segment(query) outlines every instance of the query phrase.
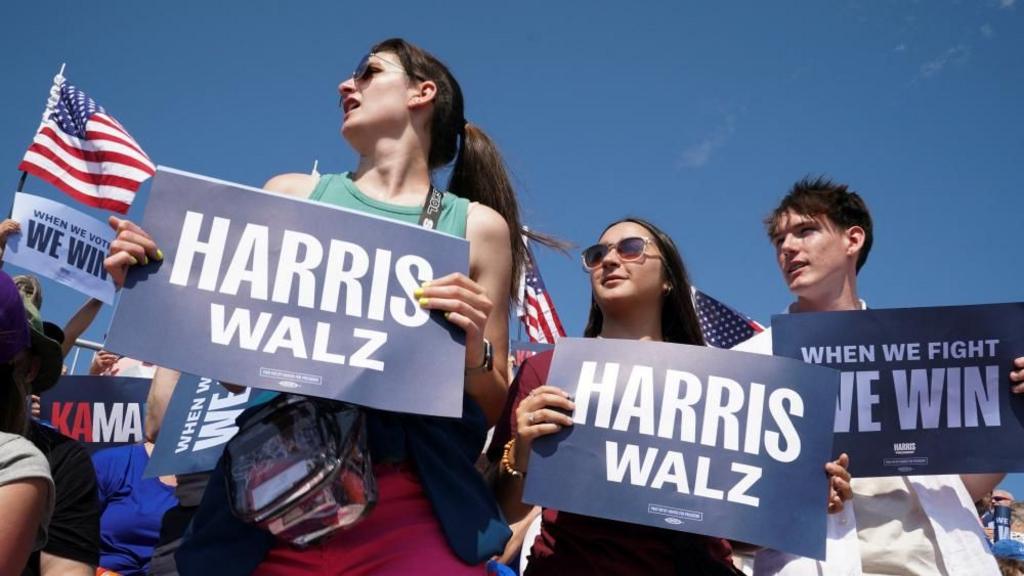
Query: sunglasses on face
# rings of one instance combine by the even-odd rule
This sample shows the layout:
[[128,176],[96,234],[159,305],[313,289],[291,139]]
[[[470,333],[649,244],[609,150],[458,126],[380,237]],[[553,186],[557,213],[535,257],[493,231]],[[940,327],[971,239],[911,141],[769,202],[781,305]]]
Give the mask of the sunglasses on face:
[[[367,54],[361,59],[352,75],[353,79],[357,81],[362,81],[370,78],[380,71],[370,66],[371,61],[371,57],[376,57],[376,62],[383,62],[396,68],[404,73],[408,72],[400,65],[381,57],[373,52]],[[409,76],[416,77],[414,75]]]
[[599,243],[589,247],[582,252],[582,259],[584,267],[589,271],[600,266],[607,255],[614,249],[622,261],[635,261],[640,259],[644,256],[646,246],[652,242],[651,238],[641,237],[626,237],[614,243],[604,244]]

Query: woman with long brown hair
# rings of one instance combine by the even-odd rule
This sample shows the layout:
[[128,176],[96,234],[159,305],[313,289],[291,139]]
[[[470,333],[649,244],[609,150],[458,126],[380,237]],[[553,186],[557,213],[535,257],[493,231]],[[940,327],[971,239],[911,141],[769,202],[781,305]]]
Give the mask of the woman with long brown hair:
[[[701,346],[705,343],[691,296],[691,286],[687,270],[672,239],[655,225],[639,218],[624,218],[606,227],[597,243],[583,251],[582,259],[591,284],[591,308],[584,336],[591,338],[612,338],[668,342]],[[637,574],[675,576],[681,574],[720,575],[739,574],[730,561],[731,548],[727,540],[545,509],[542,513],[541,531],[535,542],[522,543],[533,548],[525,574],[532,576],[587,574]],[[531,513],[532,507],[522,502],[523,483],[533,441],[572,425],[575,406],[567,392],[547,381],[552,355],[549,351],[530,358],[520,368],[489,454],[492,461],[500,462],[497,491],[509,522],[515,522]],[[830,506],[842,506],[842,496],[848,497],[848,473],[835,462],[825,465],[831,478]]]
[[[460,419],[429,418],[368,410],[369,445],[381,494],[377,506],[359,525],[301,552],[223,513],[228,503],[216,471],[193,523],[193,535],[177,555],[181,572],[248,573],[258,566],[259,574],[385,574],[398,573],[441,574],[480,573],[478,564],[501,550],[509,532],[489,491],[473,466],[490,424],[494,423],[504,404],[508,384],[506,367],[509,302],[527,254],[521,235],[516,197],[496,146],[484,132],[465,118],[462,91],[449,70],[433,55],[399,38],[375,44],[338,89],[344,118],[340,132],[360,157],[354,172],[315,177],[296,173],[274,177],[264,186],[269,190],[416,224],[432,187],[431,172],[452,165],[437,224],[439,230],[468,239],[470,246],[469,275],[453,274],[431,281],[416,292],[422,307],[443,312],[449,322],[466,332],[464,416]],[[162,256],[152,241],[134,224],[114,219],[119,234],[106,265],[118,280],[130,264]]]

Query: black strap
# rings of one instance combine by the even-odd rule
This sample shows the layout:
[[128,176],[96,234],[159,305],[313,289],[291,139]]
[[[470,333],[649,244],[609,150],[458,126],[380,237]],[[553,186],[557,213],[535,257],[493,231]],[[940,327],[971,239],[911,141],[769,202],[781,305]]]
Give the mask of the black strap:
[[442,208],[443,193],[431,185],[429,191],[419,218],[419,225],[429,229],[436,229],[438,224]]

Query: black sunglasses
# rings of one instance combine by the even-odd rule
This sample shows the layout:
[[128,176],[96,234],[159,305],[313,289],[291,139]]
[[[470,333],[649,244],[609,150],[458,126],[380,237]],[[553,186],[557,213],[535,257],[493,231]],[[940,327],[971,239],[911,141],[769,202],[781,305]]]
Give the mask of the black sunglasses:
[[419,79],[418,75],[409,74],[407,70],[399,64],[390,61],[381,57],[375,53],[371,52],[362,57],[352,75],[353,79],[357,81],[363,81],[373,76],[377,71],[370,67],[370,58],[376,56],[378,61],[386,63],[402,71],[411,77]]
[[626,237],[617,242],[608,244],[595,244],[583,250],[582,255],[583,264],[586,269],[591,270],[600,266],[605,258],[614,249],[623,261],[635,261],[644,256],[646,247],[653,240],[645,237]]

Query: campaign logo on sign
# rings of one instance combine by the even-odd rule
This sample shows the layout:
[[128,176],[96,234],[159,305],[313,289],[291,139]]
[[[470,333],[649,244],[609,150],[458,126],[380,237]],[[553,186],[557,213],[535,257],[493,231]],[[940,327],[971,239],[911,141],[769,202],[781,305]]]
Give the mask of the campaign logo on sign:
[[106,341],[108,349],[175,369],[241,385],[333,399],[391,411],[454,417],[461,416],[464,373],[464,333],[444,318],[419,306],[414,293],[423,282],[454,272],[468,273],[468,243],[463,239],[406,223],[289,197],[160,167],[153,181],[142,225],[162,248],[165,260],[131,268]]
[[556,434],[539,438],[533,444],[523,501],[573,513],[733,539],[815,558],[824,558],[828,481],[822,471],[832,448],[832,411],[839,373],[787,359],[695,346],[627,340],[562,338],[556,346],[547,382],[561,386],[574,397],[573,425]]
[[1014,451],[1005,449],[1005,439],[1024,435],[1024,396],[1012,395],[1009,377],[1014,357],[1024,356],[1024,303],[968,306],[790,314],[773,316],[773,353],[842,370],[835,410],[835,454],[846,452],[850,457],[850,471],[856,476],[1005,472],[1024,472],[1024,462]]
[[176,385],[166,409],[160,432],[143,477],[148,477],[205,472],[213,469],[226,444],[237,432],[236,418],[247,408],[267,401],[275,396],[274,392],[247,388],[236,394],[231,392],[212,379],[183,373]]
[[90,452],[119,445],[138,443],[144,441],[144,427],[145,405],[150,379],[103,376],[62,376],[56,385],[41,396],[41,419],[62,434],[83,443]]

